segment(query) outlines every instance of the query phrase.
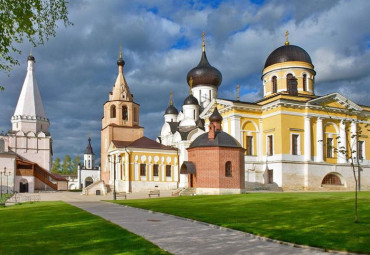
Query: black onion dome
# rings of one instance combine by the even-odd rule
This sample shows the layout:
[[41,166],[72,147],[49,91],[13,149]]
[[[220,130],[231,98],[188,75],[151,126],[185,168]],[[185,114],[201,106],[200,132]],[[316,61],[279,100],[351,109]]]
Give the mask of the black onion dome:
[[225,147],[238,148],[242,148],[242,147],[238,141],[233,137],[225,132],[221,131],[216,131],[215,134],[215,138],[213,139],[209,139],[208,136],[208,132],[203,134],[198,137],[190,144],[189,148],[204,147]]
[[124,66],[125,64],[125,62],[121,56],[117,61],[117,65],[120,66]]
[[35,63],[35,57],[33,55],[29,55],[28,58],[28,60],[34,61]]
[[214,67],[210,65],[207,59],[205,51],[203,51],[201,59],[198,65],[194,68],[189,71],[187,75],[187,81],[190,86],[189,81],[191,76],[192,77],[193,83],[192,87],[194,87],[198,85],[215,85],[213,86],[219,87],[222,81],[222,75],[220,71]]
[[209,118],[209,121],[212,122],[222,122],[223,118],[218,111],[217,107],[216,106],[212,114]]
[[265,63],[264,69],[265,68],[274,64],[279,63],[291,61],[300,61],[312,64],[312,63],[311,59],[309,55],[305,50],[298,46],[292,45],[284,45],[274,50],[268,57]]
[[192,95],[189,95],[186,99],[185,97],[184,104],[185,105],[199,105],[199,103],[197,99]]
[[178,114],[178,110],[172,105],[169,105],[165,112],[165,114],[176,114],[177,115]]
[[93,150],[91,144],[91,138],[89,138],[88,141],[88,146],[86,147],[85,154],[90,154],[94,155]]

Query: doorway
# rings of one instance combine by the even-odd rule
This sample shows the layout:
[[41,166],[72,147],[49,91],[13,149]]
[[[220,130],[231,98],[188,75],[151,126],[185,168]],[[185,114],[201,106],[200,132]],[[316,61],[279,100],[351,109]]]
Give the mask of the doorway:
[[24,181],[20,182],[19,191],[21,193],[27,193],[28,191],[28,184],[27,180],[22,180]]

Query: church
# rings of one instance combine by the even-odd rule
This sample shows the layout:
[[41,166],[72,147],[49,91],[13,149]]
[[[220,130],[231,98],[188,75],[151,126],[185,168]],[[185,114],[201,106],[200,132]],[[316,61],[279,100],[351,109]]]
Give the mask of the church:
[[27,62],[27,72],[15,110],[14,114],[11,119],[12,129],[5,134],[0,134],[0,166],[4,167],[0,171],[3,176],[6,176],[7,182],[6,186],[2,184],[1,186],[2,192],[32,192],[50,190],[67,190],[67,180],[63,177],[59,175],[50,173],[52,161],[52,138],[49,129],[50,123],[45,113],[38,86],[35,75],[35,57],[30,53]]
[[[322,96],[315,95],[315,78],[316,72],[310,56],[303,48],[290,44],[287,32],[285,44],[272,51],[266,60],[262,72],[263,98],[253,102],[246,102],[239,100],[239,94],[235,100],[223,99],[217,93],[222,81],[221,72],[210,64],[206,56],[204,37],[200,63],[188,73],[187,80],[191,94],[185,98],[181,111],[177,110],[171,101],[164,115],[164,123],[157,141],[167,146],[172,146],[179,149],[179,166],[186,170],[192,145],[200,135],[209,131],[210,117],[216,107],[223,118],[222,130],[236,139],[244,147],[245,190],[353,190],[355,185],[352,168],[352,164],[359,168],[359,187],[364,190],[370,189],[370,133],[367,127],[370,123],[370,106],[356,104],[338,92]],[[190,187],[189,178],[198,174],[195,166],[191,172],[180,172],[180,187]]]

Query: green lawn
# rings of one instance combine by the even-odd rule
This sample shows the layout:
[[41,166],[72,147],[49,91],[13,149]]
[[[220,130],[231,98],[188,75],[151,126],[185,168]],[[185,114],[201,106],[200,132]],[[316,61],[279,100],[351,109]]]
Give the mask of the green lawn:
[[38,202],[32,203],[17,205],[0,209],[0,254],[144,254],[168,254],[150,242],[111,223],[97,216],[93,215],[71,205],[61,202]]
[[236,195],[214,196],[203,196],[134,200],[122,200],[116,202],[132,206],[167,213],[210,223],[284,241],[336,250],[344,250],[363,253],[370,253],[370,192],[360,192],[359,197],[359,222],[354,224],[354,193],[347,192],[313,193],[259,193]]

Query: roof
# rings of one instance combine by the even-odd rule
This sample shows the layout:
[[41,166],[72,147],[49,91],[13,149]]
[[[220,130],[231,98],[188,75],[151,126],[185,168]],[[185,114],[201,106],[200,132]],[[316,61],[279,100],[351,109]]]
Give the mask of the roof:
[[128,141],[116,141],[114,140],[112,141],[114,145],[118,148],[139,148],[152,149],[171,150],[176,150],[175,148],[168,146],[163,145],[155,141],[144,136],[132,142]]
[[208,137],[208,133],[205,133],[196,138],[190,145],[189,148],[204,147],[227,147],[238,148],[242,148],[242,147],[238,141],[233,137],[225,132],[221,131],[216,131],[215,134],[215,139],[209,139]]
[[196,173],[196,168],[193,162],[188,161],[184,161],[182,165],[181,164],[180,174],[186,174],[190,173],[192,174]]
[[169,105],[165,112],[165,114],[176,114],[176,115],[178,114],[178,110],[173,105]]
[[94,155],[93,150],[91,144],[91,139],[89,136],[88,142],[88,146],[86,147],[85,154],[89,154]]
[[298,46],[292,45],[284,45],[274,50],[268,57],[265,63],[264,69],[265,68],[274,64],[279,63],[291,61],[300,61],[312,64],[312,63],[311,59],[309,55],[305,50]]
[[185,98],[184,103],[184,105],[199,105],[199,103],[197,99],[192,95],[189,95],[189,96]]

